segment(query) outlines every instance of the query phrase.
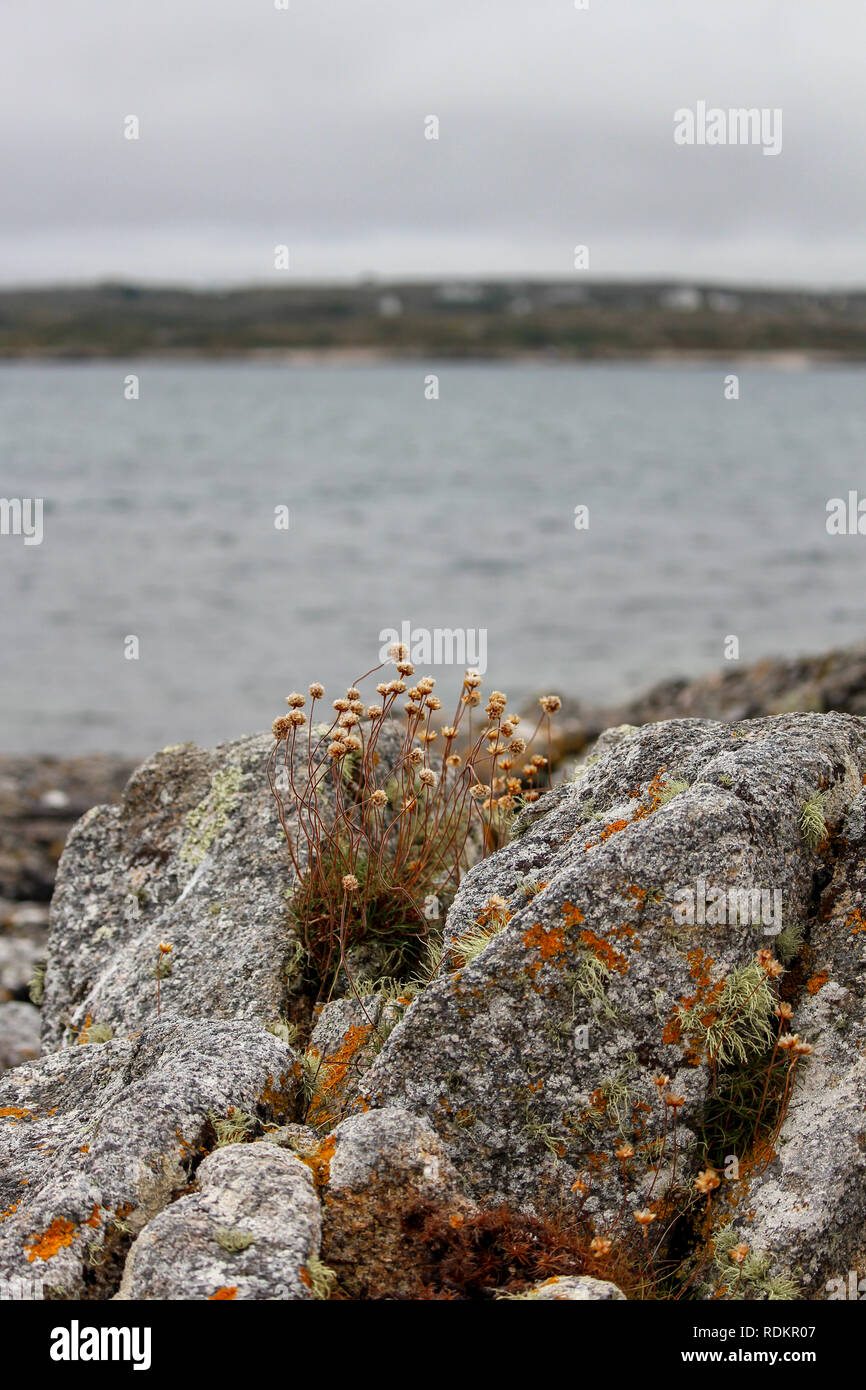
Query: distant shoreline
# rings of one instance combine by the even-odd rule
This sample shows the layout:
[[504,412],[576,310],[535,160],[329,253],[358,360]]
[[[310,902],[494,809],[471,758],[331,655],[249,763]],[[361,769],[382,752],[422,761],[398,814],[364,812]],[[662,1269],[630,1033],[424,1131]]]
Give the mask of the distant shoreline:
[[549,350],[460,353],[418,348],[397,351],[376,347],[326,347],[318,348],[262,348],[239,350],[166,349],[123,352],[55,352],[39,350],[0,354],[0,366],[28,364],[95,365],[123,362],[242,364],[282,365],[297,367],[320,366],[357,367],[414,363],[447,362],[453,365],[576,366],[707,366],[723,364],[769,367],[785,370],[809,370],[822,367],[866,365],[866,353],[788,349],[773,350],[655,349],[644,352],[613,352],[577,354]]

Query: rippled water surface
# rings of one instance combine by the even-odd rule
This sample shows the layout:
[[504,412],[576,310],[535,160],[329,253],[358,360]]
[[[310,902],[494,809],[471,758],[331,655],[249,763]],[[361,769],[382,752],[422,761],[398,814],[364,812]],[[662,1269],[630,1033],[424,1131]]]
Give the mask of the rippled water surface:
[[[741,400],[724,400],[722,368],[409,364],[366,367],[117,363],[0,366],[2,496],[44,498],[44,542],[26,547],[21,536],[0,536],[3,748],[7,751],[143,751],[189,738],[205,743],[268,726],[288,690],[322,679],[331,695],[374,662],[386,627],[486,630],[488,680],[515,697],[543,687],[593,700],[612,699],[674,674],[694,674],[721,664],[726,634],[739,636],[742,660],[814,650],[862,638],[866,536],[829,537],[825,527],[827,499],[866,485],[866,376],[855,368],[789,371],[741,367]],[[124,376],[140,375],[140,400],[124,400]],[[439,374],[440,399],[425,400],[424,376]],[[449,695],[456,689],[453,668],[433,670]],[[589,530],[573,526],[577,505],[589,507]],[[273,525],[279,506],[291,509],[288,532]],[[128,636],[139,638],[139,660],[123,656]]]

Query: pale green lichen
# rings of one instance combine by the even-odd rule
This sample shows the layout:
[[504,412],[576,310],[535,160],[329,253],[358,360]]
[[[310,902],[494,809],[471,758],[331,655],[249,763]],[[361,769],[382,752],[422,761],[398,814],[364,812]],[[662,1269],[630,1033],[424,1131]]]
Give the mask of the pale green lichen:
[[731,1251],[746,1241],[729,1225],[716,1236],[713,1243],[713,1261],[725,1297],[732,1300],[792,1301],[798,1299],[799,1291],[796,1281],[788,1275],[770,1276],[772,1257],[766,1253],[750,1251],[740,1263],[734,1263],[731,1258]]
[[802,836],[808,847],[814,850],[827,835],[827,826],[824,813],[825,793],[815,792],[803,805],[800,816],[799,825]]
[[80,1036],[79,1041],[83,1044],[102,1044],[112,1040],[114,1036],[113,1025],[97,1022],[90,1025]]
[[668,804],[672,800],[683,792],[689,789],[689,783],[682,780],[674,780],[665,783],[657,797],[656,806],[657,809]]
[[319,1300],[325,1300],[329,1299],[337,1283],[337,1276],[334,1270],[327,1266],[315,1255],[309,1255],[305,1267],[309,1280],[309,1287],[312,1298]]
[[187,835],[180,853],[181,861],[195,868],[203,861],[217,836],[225,829],[229,822],[229,817],[239,798],[243,773],[239,765],[233,764],[214,773],[208,795],[187,814],[185,821]]
[[297,1039],[299,1030],[297,1023],[291,1023],[278,1019],[266,1023],[266,1030],[275,1036],[289,1046],[293,1045]]
[[802,923],[790,923],[775,937],[774,946],[779,957],[786,966],[790,966],[801,950],[805,937],[805,929]]
[[44,988],[46,965],[40,964],[35,967],[33,975],[29,982],[28,989],[30,1001],[36,1006],[40,1008],[44,1000]]
[[215,1238],[218,1245],[228,1253],[239,1253],[246,1249],[255,1242],[252,1234],[239,1228],[233,1228],[219,1227],[215,1233]]
[[234,1107],[230,1107],[226,1117],[218,1117],[211,1111],[209,1117],[216,1135],[216,1147],[218,1148],[245,1141],[256,1126],[256,1121],[254,1117]]
[[767,975],[758,961],[732,971],[726,978],[718,998],[709,1009],[706,1001],[699,1001],[689,1009],[681,1007],[677,1010],[685,1035],[699,1039],[711,1062],[721,1066],[743,1062],[766,1049],[772,1041],[775,1031],[773,1023],[777,999],[768,984]]

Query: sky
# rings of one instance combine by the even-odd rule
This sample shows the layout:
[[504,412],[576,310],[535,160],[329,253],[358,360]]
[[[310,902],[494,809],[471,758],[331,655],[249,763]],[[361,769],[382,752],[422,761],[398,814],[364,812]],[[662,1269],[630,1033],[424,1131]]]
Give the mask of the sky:
[[[205,286],[282,282],[518,276],[570,278],[576,245],[588,246],[592,278],[669,278],[811,286],[863,285],[866,220],[866,104],[863,100],[866,5],[856,0],[591,0],[584,11],[571,0],[290,0],[286,11],[264,0],[0,0],[0,284],[46,284],[112,279]],[[676,145],[674,113],[703,101],[710,107],[781,110],[782,150],[773,158],[754,145]],[[289,270],[274,269],[274,247],[289,247]],[[125,117],[138,117],[139,140],[124,139]],[[424,138],[430,115],[439,120],[438,140]]]

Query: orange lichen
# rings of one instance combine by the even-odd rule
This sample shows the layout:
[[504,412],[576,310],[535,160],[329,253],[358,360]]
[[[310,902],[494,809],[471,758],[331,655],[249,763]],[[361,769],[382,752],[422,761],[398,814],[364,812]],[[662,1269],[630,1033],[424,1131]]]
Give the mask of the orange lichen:
[[330,1178],[330,1165],[336,1146],[336,1139],[334,1135],[330,1135],[311,1153],[299,1155],[304,1163],[309,1167],[317,1190],[327,1185]]
[[848,916],[844,925],[850,929],[852,935],[857,935],[858,933],[866,931],[866,919],[861,909],[854,909]]
[[585,921],[584,916],[580,909],[573,905],[570,901],[566,901],[563,905],[563,916],[567,927],[573,927],[581,924]]
[[8,1118],[14,1123],[28,1115],[34,1113],[27,1109],[11,1106],[6,1107],[0,1107],[0,1118]]
[[579,939],[582,945],[587,949],[612,972],[624,975],[630,966],[627,958],[613,948],[610,942],[588,929],[586,929],[580,933]]
[[533,981],[545,964],[556,965],[561,964],[567,957],[567,946],[564,928],[558,927],[546,927],[541,923],[534,923],[523,935],[524,946],[537,955],[537,959],[528,964],[526,969]]
[[[646,789],[647,799],[646,803],[640,805],[631,819],[622,819],[614,821],[604,827],[598,840],[587,842],[585,846],[586,851],[602,843],[631,824],[646,818],[658,810],[663,801],[665,792],[668,785],[662,776],[666,769],[662,767],[648,784]],[[640,787],[629,792],[630,799],[637,799],[643,794]]]
[[307,1122],[314,1126],[333,1123],[338,1117],[339,1104],[336,1104],[345,1085],[350,1066],[360,1050],[367,1042],[372,1031],[372,1025],[368,1023],[351,1026],[344,1035],[342,1043],[336,1052],[326,1057],[319,1067],[316,1089],[308,1111]]
[[806,983],[806,989],[810,995],[816,995],[820,990],[826,984],[829,977],[827,971],[820,971],[813,975]]
[[57,1217],[51,1224],[45,1232],[41,1235],[33,1237],[29,1245],[25,1244],[25,1250],[29,1250],[28,1261],[32,1263],[37,1258],[46,1261],[56,1255],[61,1248],[71,1245],[76,1229],[74,1223],[65,1218]]
[[235,1300],[237,1293],[237,1286],[223,1286],[216,1291],[207,1301],[224,1301]]

